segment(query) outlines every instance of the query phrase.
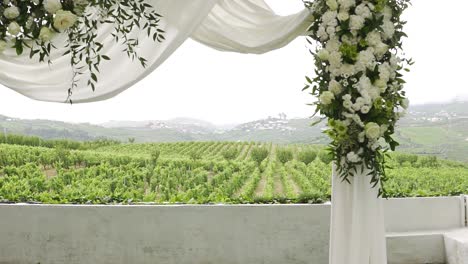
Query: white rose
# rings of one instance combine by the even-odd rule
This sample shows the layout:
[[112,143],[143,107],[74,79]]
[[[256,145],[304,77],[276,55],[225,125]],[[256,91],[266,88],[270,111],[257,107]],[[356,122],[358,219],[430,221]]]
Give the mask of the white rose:
[[356,15],[358,15],[364,18],[365,19],[372,17],[372,14],[370,10],[366,5],[367,4],[360,4],[360,5],[356,7],[355,11]]
[[334,68],[340,68],[342,64],[342,57],[340,52],[332,52],[329,58],[330,66]]
[[72,12],[68,11],[58,10],[60,11],[57,11],[55,16],[54,19],[54,27],[61,32],[66,30],[73,26],[76,22],[78,18]]
[[0,40],[0,53],[3,53],[7,47],[7,42],[6,42],[2,40]]
[[4,10],[4,15],[6,18],[11,20],[16,18],[18,17],[20,13],[18,8],[16,6],[12,6],[7,8]]
[[328,11],[324,13],[321,19],[322,19],[323,25],[326,27],[332,26],[335,27],[338,25],[338,21],[336,20],[337,16],[337,12],[335,11]]
[[351,152],[347,154],[347,160],[352,163],[357,163],[361,161],[361,159],[355,152]]
[[338,20],[343,21],[345,21],[349,19],[349,13],[346,11],[340,11],[337,16]]
[[342,9],[347,10],[349,10],[350,7],[355,6],[355,0],[338,0],[338,2]]
[[383,43],[378,44],[375,48],[375,54],[377,58],[382,58],[389,50],[389,46]]
[[331,9],[330,10],[334,11],[338,9],[338,4],[336,0],[327,0],[326,2],[327,6]]
[[333,93],[329,91],[324,91],[320,96],[320,100],[322,104],[327,105],[331,104],[335,97]]
[[60,1],[61,0],[45,0],[43,3],[44,7],[46,11],[52,14],[56,13],[58,10],[62,9],[62,5]]
[[343,99],[343,100],[347,101],[351,101],[352,98],[350,94],[347,94],[342,97]]
[[383,23],[382,27],[384,35],[385,38],[388,39],[392,38],[394,35],[395,31],[395,27],[393,23],[389,20],[384,20]]
[[387,82],[386,82],[383,80],[379,79],[375,81],[374,85],[379,88],[382,93],[384,93],[387,89],[388,85],[387,87]]
[[334,94],[335,95],[339,95],[343,90],[342,85],[338,82],[336,80],[332,80],[329,84],[328,90]]
[[18,35],[21,31],[21,28],[19,24],[15,22],[11,22],[8,26],[8,33],[14,36]]
[[389,63],[387,62],[386,62],[379,66],[379,78],[384,81],[387,82],[389,81],[392,75],[392,69]]
[[380,32],[376,31],[373,31],[367,35],[366,39],[367,43],[371,46],[376,46],[383,42],[382,41]]
[[318,51],[317,56],[318,56],[320,60],[324,61],[328,61],[330,56],[330,53],[325,49],[320,49],[322,50]]
[[363,28],[365,21],[365,19],[363,17],[355,15],[351,15],[350,18],[350,29],[353,30],[359,30]]
[[40,31],[39,39],[44,42],[48,42],[52,39],[53,33],[48,27],[42,27]]
[[370,122],[365,125],[365,131],[367,138],[369,138],[371,140],[377,140],[380,136],[381,133],[379,125],[373,122]]

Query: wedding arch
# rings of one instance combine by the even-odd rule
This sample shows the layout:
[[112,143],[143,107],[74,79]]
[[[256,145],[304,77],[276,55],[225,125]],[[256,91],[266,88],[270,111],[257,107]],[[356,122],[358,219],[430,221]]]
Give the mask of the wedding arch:
[[317,68],[306,79],[304,90],[317,97],[316,110],[329,124],[325,132],[331,139],[329,150],[334,159],[332,193],[332,213],[330,243],[330,264],[378,264],[387,263],[383,210],[380,197],[385,196],[385,153],[399,145],[392,137],[396,123],[409,105],[403,90],[403,73],[412,62],[402,55],[403,22],[400,17],[409,4],[409,0],[326,0],[304,1],[304,11],[288,16],[279,16],[262,0],[136,0],[131,2],[115,0],[40,0],[27,1],[7,0],[0,3],[0,10],[3,15],[0,21],[0,83],[28,97],[41,101],[82,103],[103,100],[113,97],[144,78],[164,62],[188,37],[220,51],[261,54],[284,46],[299,36],[306,36]]

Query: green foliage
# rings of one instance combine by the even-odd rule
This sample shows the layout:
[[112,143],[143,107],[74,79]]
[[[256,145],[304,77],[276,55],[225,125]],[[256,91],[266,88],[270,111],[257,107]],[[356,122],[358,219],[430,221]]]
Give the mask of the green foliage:
[[297,157],[299,161],[300,161],[307,165],[311,163],[315,160],[317,156],[317,152],[313,150],[304,150],[299,152]]
[[279,148],[278,150],[277,148],[276,155],[277,159],[283,164],[284,164],[292,160],[293,158],[293,153],[290,149],[284,148]]
[[[0,144],[0,202],[25,202],[94,204],[128,204],[145,202],[202,204],[211,203],[322,203],[329,200],[331,195],[331,165],[318,160],[307,164],[299,160],[291,160],[284,164],[275,161],[282,147],[272,146],[271,151],[267,151],[260,168],[249,155],[226,161],[223,154],[224,150],[233,148],[243,153],[257,149],[267,149],[255,143],[203,142],[191,143],[182,142],[178,143],[134,144],[123,144],[107,145],[90,150],[78,150],[61,147],[50,148]],[[401,167],[396,159],[389,160],[387,191],[389,197],[405,197],[457,195],[468,192],[468,164],[441,160],[428,156],[419,156],[415,165],[405,159]],[[287,147],[298,158],[301,152],[312,150],[311,146]],[[189,153],[196,153],[197,159],[191,159]],[[149,162],[157,157],[157,163]],[[320,153],[326,153],[323,149]]]
[[239,154],[238,150],[235,148],[231,148],[224,150],[222,153],[223,158],[227,160],[234,160]]
[[269,153],[269,151],[264,147],[256,147],[251,150],[251,156],[252,160],[256,162],[259,165],[268,157]]
[[330,164],[333,160],[333,156],[326,150],[321,150],[318,154],[319,159],[324,163],[326,164]]

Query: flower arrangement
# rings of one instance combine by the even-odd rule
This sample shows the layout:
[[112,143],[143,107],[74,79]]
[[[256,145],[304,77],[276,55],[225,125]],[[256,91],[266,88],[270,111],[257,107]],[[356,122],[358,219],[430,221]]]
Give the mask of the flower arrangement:
[[409,0],[317,0],[312,2],[305,1],[306,6],[310,8],[313,18],[308,39],[310,44],[317,43],[315,47],[310,49],[315,59],[315,77],[306,77],[307,83],[304,90],[311,89],[311,94],[317,97],[315,114],[319,113],[328,120],[328,128],[325,132],[331,139],[329,149],[333,157],[337,171],[344,182],[350,182],[350,177],[363,172],[366,166],[370,171],[371,181],[374,187],[379,186],[379,196],[385,195],[385,158],[389,150],[394,150],[398,144],[392,136],[395,130],[396,122],[404,115],[409,103],[404,91],[403,71],[410,71],[406,66],[414,64],[410,59],[404,59],[402,52],[402,39],[406,36],[403,29],[405,22],[401,20],[402,13],[410,4]]
[[68,39],[65,55],[70,55],[70,62],[73,73],[73,78],[68,93],[68,100],[72,102],[70,97],[79,80],[80,76],[87,74],[87,84],[94,90],[97,83],[100,63],[111,58],[101,53],[104,45],[97,40],[97,29],[103,24],[112,24],[114,30],[112,35],[116,42],[124,45],[124,51],[130,59],[139,61],[144,68],[146,64],[146,60],[138,54],[139,39],[129,36],[135,30],[144,30],[155,42],[163,42],[165,31],[160,26],[160,15],[155,11],[154,7],[145,0],[122,1],[118,0],[0,0],[0,52],[4,52],[8,48],[14,48],[19,56],[28,50],[31,58],[38,57],[39,61],[51,63],[49,55],[52,49],[56,48],[52,42],[55,35],[64,34]]

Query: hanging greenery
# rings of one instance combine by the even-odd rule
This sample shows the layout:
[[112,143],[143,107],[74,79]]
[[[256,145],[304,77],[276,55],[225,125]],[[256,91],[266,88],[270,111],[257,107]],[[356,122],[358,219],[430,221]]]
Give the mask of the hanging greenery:
[[328,122],[328,128],[325,132],[331,139],[329,150],[333,157],[337,171],[343,180],[349,182],[351,177],[364,172],[364,168],[368,168],[371,183],[380,189],[379,195],[385,195],[385,160],[388,150],[395,150],[399,143],[393,138],[396,122],[404,115],[409,103],[405,95],[403,74],[413,62],[403,56],[402,39],[407,36],[403,31],[404,22],[401,17],[404,10],[409,7],[409,0],[318,0],[316,1],[305,1],[306,6],[312,11],[313,19],[308,40],[311,45],[310,52],[314,56],[316,69],[312,77],[306,77],[307,83],[304,89],[319,99],[314,104],[316,108],[316,114],[320,113]]
[[114,28],[112,35],[116,42],[123,46],[123,51],[132,60],[137,60],[145,68],[147,60],[138,54],[139,39],[132,36],[131,32],[143,31],[156,42],[163,42],[165,31],[160,26],[160,20],[161,16],[147,0],[122,1],[118,0],[1,0],[0,8],[0,53],[10,47],[14,48],[19,56],[28,51],[31,59],[36,57],[42,62],[54,63],[50,60],[51,50],[55,48],[51,40],[58,34],[66,34],[68,38],[66,55],[70,55],[70,62],[73,72],[73,78],[68,93],[68,99],[71,103],[70,97],[80,78],[85,75],[87,79],[87,84],[94,90],[97,82],[101,62],[112,59],[101,52],[104,50],[104,44],[98,41],[97,29],[104,24],[111,24]]

